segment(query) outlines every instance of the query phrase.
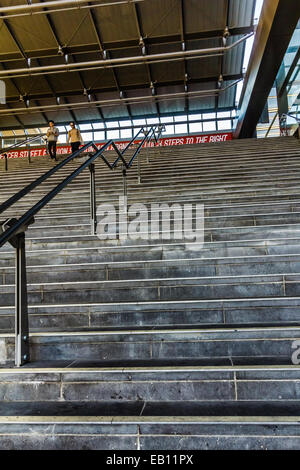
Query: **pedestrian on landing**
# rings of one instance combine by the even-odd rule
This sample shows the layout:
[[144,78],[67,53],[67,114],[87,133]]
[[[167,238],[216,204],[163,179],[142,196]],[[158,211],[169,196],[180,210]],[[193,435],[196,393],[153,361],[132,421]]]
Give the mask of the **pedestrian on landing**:
[[67,142],[68,144],[71,140],[72,153],[73,153],[78,150],[81,144],[84,145],[84,143],[80,132],[79,129],[77,129],[74,122],[70,122],[70,126],[71,128],[68,132],[68,137]]
[[49,122],[49,127],[47,131],[48,151],[51,158],[52,159],[56,160],[56,148],[57,140],[59,135],[59,131],[57,127],[55,127],[54,122],[55,121],[51,120]]

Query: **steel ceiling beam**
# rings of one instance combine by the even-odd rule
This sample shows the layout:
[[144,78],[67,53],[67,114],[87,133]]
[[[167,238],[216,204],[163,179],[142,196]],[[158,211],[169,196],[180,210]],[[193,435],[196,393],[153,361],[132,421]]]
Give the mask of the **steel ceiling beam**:
[[255,135],[256,127],[275,80],[281,64],[288,47],[291,38],[297,25],[300,15],[300,4],[299,0],[265,0],[262,11],[260,20],[254,42],[253,49],[245,80],[240,102],[239,116],[235,133],[235,138],[248,138]]
[[[180,29],[181,41],[182,50],[185,50],[186,46],[185,33],[185,26],[184,5],[184,0],[178,0],[179,10]],[[184,88],[187,93],[188,89],[188,78],[187,63],[185,59],[184,58],[183,64],[184,62],[184,75],[183,80]],[[188,113],[189,105],[188,98],[185,98],[185,109]]]
[[[31,16],[38,14],[44,14],[47,12],[43,9],[46,8],[48,13],[82,9],[89,9],[103,7],[109,7],[127,4],[128,5],[135,3],[139,3],[145,0],[119,0],[102,3],[97,2],[90,4],[88,0],[57,0],[55,1],[40,2],[34,3],[29,3],[21,5],[17,5],[7,6],[0,7],[0,14],[6,19],[18,17]],[[71,7],[67,8],[69,4]]]
[[[138,5],[134,4],[133,3],[132,9],[133,7],[133,15],[134,17],[137,30],[139,43],[140,47],[144,47],[144,57],[147,57],[148,53],[147,48],[144,42],[144,35],[142,29],[140,18],[140,14],[138,9]],[[156,93],[155,92],[152,75],[151,68],[148,62],[145,62],[146,67],[149,81],[149,88],[153,87],[150,91],[154,90],[154,94]],[[160,115],[160,112],[158,104],[156,100],[154,98],[154,101],[156,109],[158,116]]]
[[[92,11],[90,9],[89,14],[90,22],[91,22],[97,41],[101,55],[104,57],[105,50],[103,46],[103,43],[100,31],[95,17]],[[117,75],[114,68],[112,68],[112,72],[114,81],[115,81],[116,87],[120,95],[121,91],[122,92],[118,79]],[[127,110],[129,116],[131,116],[131,112],[129,106],[126,106]],[[108,51],[107,54],[107,58],[110,59],[110,56]]]
[[[131,103],[133,104],[150,101],[155,97],[147,95],[142,97],[135,97],[115,99],[90,102],[81,102],[68,104],[67,106],[75,109],[79,109],[91,107],[91,105],[110,106]],[[155,98],[165,100],[172,100],[180,97],[183,98],[187,95],[191,98],[199,98],[209,96],[215,96],[215,94],[224,92],[228,89],[237,84],[237,82],[235,82],[222,89],[202,90],[203,91],[183,92],[158,95]],[[65,105],[48,105],[35,107],[19,108],[15,108],[11,110],[5,109],[0,109],[0,116],[7,115],[24,114],[49,110],[56,111],[65,110]]]
[[[37,93],[28,93],[27,95],[30,100],[53,98],[53,96],[58,96],[62,97],[69,96],[77,96],[82,95],[82,89],[71,90],[67,92],[65,91],[61,93],[57,90],[58,91],[54,90],[51,84],[51,92]],[[205,77],[190,79],[189,84],[199,84],[209,82],[216,82],[217,77],[214,76],[210,77]],[[134,90],[147,89],[149,84],[141,83],[121,87],[124,92]],[[172,80],[174,81],[159,82],[155,83],[157,88],[171,86],[182,85],[182,80]],[[92,87],[91,93],[95,94],[107,92],[114,92],[116,87],[112,86],[113,87],[99,88]],[[224,76],[224,81],[234,81],[239,80],[243,78],[243,74],[237,74],[233,75],[228,75]],[[7,102],[15,102],[19,101],[19,95],[24,93],[19,93],[18,95],[12,96],[8,96],[6,99]]]
[[[64,48],[65,53],[70,55],[73,54],[90,54],[99,50],[99,44],[95,42],[91,44],[66,46]],[[138,44],[137,40],[131,39],[133,40],[127,40],[111,42],[103,42],[102,45],[103,49],[107,51],[114,50],[120,50],[124,49],[137,48]],[[181,43],[181,34],[176,35],[162,36],[156,37],[144,38],[145,45],[148,46],[159,44],[168,44]],[[223,31],[219,30],[220,31],[209,31],[194,33],[185,32],[185,42],[196,41],[203,39],[214,39],[212,38],[222,37]],[[39,58],[57,57],[57,48],[50,48],[46,49],[43,49],[39,51],[33,50],[27,50],[25,54],[32,59]],[[10,52],[4,53],[0,51],[0,61],[14,61],[23,60],[20,56],[19,52]],[[253,32],[253,26],[249,27],[245,27],[229,29],[231,36],[242,35]],[[52,27],[55,31],[54,23],[52,21]]]
[[139,56],[97,60],[70,64],[59,64],[36,67],[14,69],[10,69],[5,72],[0,71],[0,77],[5,78],[25,76],[31,76],[48,74],[52,72],[59,73],[76,70],[85,70],[103,68],[107,68],[117,66],[126,66],[139,64],[148,62],[148,63],[160,61],[179,60],[185,58],[204,58],[210,55],[217,55],[221,53],[225,53],[236,47],[247,39],[252,36],[253,33],[246,35],[229,46],[199,49],[194,50],[170,52],[159,54],[153,54],[145,56]]

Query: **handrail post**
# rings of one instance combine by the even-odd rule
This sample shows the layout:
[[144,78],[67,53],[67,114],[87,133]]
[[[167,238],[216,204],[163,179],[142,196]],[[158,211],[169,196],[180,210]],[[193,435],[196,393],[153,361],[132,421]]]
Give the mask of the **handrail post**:
[[[27,288],[26,263],[25,240],[25,231],[27,230],[28,226],[35,222],[33,216],[27,223],[22,225],[16,233],[9,239],[9,243],[15,248],[15,364],[18,368],[30,360],[29,337],[28,303]],[[12,227],[17,221],[17,219],[14,218],[8,219],[0,225],[0,233],[4,233]]]
[[141,167],[140,156],[140,152],[137,157],[138,159],[138,184],[141,184]]
[[7,153],[4,154],[5,160],[5,171],[8,171],[8,157]]
[[95,180],[95,165],[96,164],[92,163],[89,165],[90,175],[90,208],[91,228],[91,234],[94,235],[96,234],[97,225],[96,206],[96,201]]
[[31,162],[30,149],[30,145],[29,141],[27,145],[28,158],[28,162],[30,165]]
[[26,271],[25,239],[25,231],[15,236],[16,261],[15,282],[16,285],[15,298],[15,365],[19,367],[30,361],[29,338],[28,309],[27,284]]
[[123,192],[124,208],[124,212],[127,213],[127,194],[128,196],[127,187],[127,172],[125,167],[123,163],[122,176],[123,174]]

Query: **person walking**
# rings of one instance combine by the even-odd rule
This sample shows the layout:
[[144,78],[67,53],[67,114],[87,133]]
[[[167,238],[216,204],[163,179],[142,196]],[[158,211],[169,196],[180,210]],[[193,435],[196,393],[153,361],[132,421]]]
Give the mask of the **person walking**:
[[49,122],[49,127],[47,131],[48,150],[51,158],[52,159],[56,160],[56,148],[57,140],[59,135],[59,131],[57,127],[55,127],[54,122],[55,121],[51,120]]
[[68,131],[68,135],[67,144],[71,141],[72,153],[73,153],[77,150],[78,150],[81,144],[83,145],[84,143],[80,132],[79,129],[77,129],[74,122],[70,122],[70,127],[72,128]]

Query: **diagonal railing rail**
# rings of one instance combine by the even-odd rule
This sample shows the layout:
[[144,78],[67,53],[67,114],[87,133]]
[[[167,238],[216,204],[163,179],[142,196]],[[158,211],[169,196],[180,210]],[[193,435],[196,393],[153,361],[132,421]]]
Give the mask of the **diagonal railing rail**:
[[[154,126],[149,129],[142,128],[121,152],[113,140],[109,140],[99,150],[94,142],[90,142],[85,145],[79,150],[51,169],[0,205],[0,214],[25,196],[31,191],[45,181],[81,153],[86,150],[92,147],[94,151],[92,155],[60,183],[22,215],[19,219],[11,218],[6,220],[0,224],[0,247],[9,242],[15,249],[16,255],[15,278],[15,365],[19,367],[30,360],[29,337],[28,306],[26,266],[25,239],[25,233],[29,225],[34,224],[34,216],[43,208],[84,170],[88,167],[90,171],[90,205],[91,233],[95,235],[97,225],[96,208],[95,160],[100,157],[107,166],[112,170],[116,167],[121,160],[124,185],[124,191],[127,190],[126,179],[126,173],[132,166],[139,154],[145,143],[153,139],[157,143],[165,126]],[[126,160],[124,156],[142,132],[144,136],[128,162]],[[117,153],[117,157],[112,164],[103,154],[110,146]],[[140,165],[138,170],[140,173]]]
[[5,161],[5,171],[8,171],[8,152],[23,146],[27,148],[28,156],[28,162],[31,163],[31,156],[30,145],[34,142],[38,140],[40,141],[43,140],[46,142],[43,136],[46,134],[31,137],[24,140],[16,143],[8,147],[2,148],[0,148],[0,158],[3,154]]

